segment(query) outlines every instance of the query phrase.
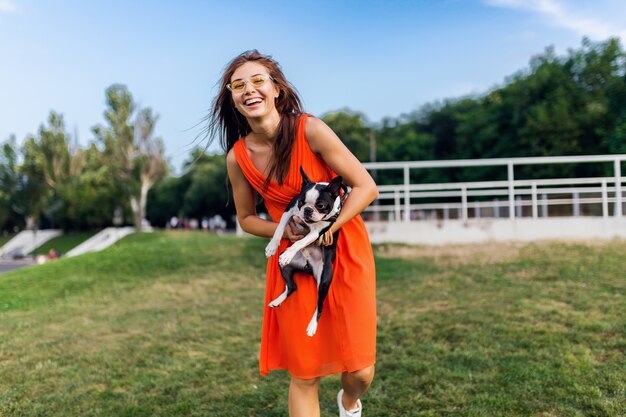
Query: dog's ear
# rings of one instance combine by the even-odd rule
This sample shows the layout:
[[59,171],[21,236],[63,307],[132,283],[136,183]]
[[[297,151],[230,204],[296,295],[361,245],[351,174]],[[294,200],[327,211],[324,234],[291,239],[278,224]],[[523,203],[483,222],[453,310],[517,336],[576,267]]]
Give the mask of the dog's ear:
[[302,187],[303,187],[312,182],[307,175],[301,165],[300,167],[300,171],[302,178]]
[[331,194],[336,197],[339,196],[340,191],[342,183],[342,178],[341,176],[337,176],[329,183],[327,187]]

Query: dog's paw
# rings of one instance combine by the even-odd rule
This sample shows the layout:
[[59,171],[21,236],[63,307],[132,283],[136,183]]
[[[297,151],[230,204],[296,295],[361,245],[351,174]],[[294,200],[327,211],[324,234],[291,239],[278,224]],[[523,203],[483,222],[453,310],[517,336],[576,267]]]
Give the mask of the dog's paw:
[[279,258],[279,264],[282,268],[283,267],[289,264],[293,258],[294,254],[291,250],[287,250],[281,254]]
[[288,293],[287,287],[284,292],[276,298],[269,303],[268,306],[271,308],[278,308],[287,297]]
[[306,331],[307,335],[310,337],[314,336],[316,332],[318,323],[316,319],[314,317],[309,324]]
[[276,252],[278,248],[279,244],[280,243],[274,240],[271,240],[267,246],[266,245],[265,254],[267,258],[268,258],[274,255]]

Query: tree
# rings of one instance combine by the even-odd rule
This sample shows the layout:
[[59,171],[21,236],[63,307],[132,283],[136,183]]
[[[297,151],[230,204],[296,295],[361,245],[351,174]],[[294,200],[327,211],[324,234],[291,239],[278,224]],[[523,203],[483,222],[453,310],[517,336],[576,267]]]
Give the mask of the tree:
[[104,146],[104,157],[108,167],[119,189],[130,204],[134,225],[137,230],[141,230],[142,221],[145,216],[145,211],[148,192],[165,174],[167,170],[167,164],[165,160],[162,139],[153,137],[157,118],[149,107],[139,112],[134,121],[131,119],[135,109],[131,94],[124,85],[116,84],[109,87],[106,91],[107,109],[104,114],[105,119],[108,123],[108,128],[100,125],[93,128],[95,135]]
[[24,146],[24,164],[25,172],[30,176],[32,180],[43,179],[44,189],[41,194],[41,205],[43,213],[51,222],[52,226],[55,227],[55,218],[65,204],[63,196],[70,192],[71,165],[80,159],[73,159],[69,147],[70,136],[66,133],[62,114],[51,111],[48,118],[48,125],[40,125],[37,135],[30,135],[26,140]]
[[234,202],[229,200],[229,195],[226,183],[227,174],[226,165],[226,157],[222,154],[209,155],[198,149],[192,153],[193,167],[188,174],[190,179],[189,186],[184,195],[183,204],[183,215],[185,216],[198,218],[219,215],[228,221],[235,213]]
[[323,116],[322,119],[338,136],[342,141],[359,160],[363,162],[370,160],[369,143],[370,128],[366,126],[366,117],[361,113],[352,112],[349,108],[335,112],[329,113]]
[[37,147],[36,140],[29,136],[22,150],[23,161],[18,170],[17,182],[12,207],[13,210],[24,219],[26,229],[31,230],[35,229],[39,223],[43,211],[50,199],[51,191],[45,181],[44,167],[42,166]]
[[145,217],[148,192],[154,185],[164,177],[167,171],[167,163],[164,157],[164,147],[161,138],[154,138],[154,129],[157,120],[157,116],[152,114],[152,110],[149,107],[140,111],[135,122],[135,152],[133,164],[133,170],[139,181],[139,192],[131,193],[130,200],[134,222],[136,229],[140,230],[142,221]]
[[148,195],[147,214],[147,218],[152,225],[157,225],[165,228],[172,216],[183,217],[185,216],[182,210],[182,202],[187,189],[189,188],[190,178],[187,174],[179,177],[171,176],[166,178],[157,185],[151,189]]
[[13,212],[11,208],[14,204],[14,198],[16,194],[19,177],[17,158],[16,141],[15,136],[11,136],[8,140],[3,143],[0,148],[0,230],[5,228]]
[[89,147],[77,150],[74,154],[74,159],[80,159],[81,169],[73,172],[68,181],[67,192],[63,194],[64,203],[63,214],[59,221],[62,227],[66,229],[88,230],[106,227],[111,225],[114,211],[119,205],[125,208],[129,206],[112,175],[110,168],[104,154],[98,148],[94,142]]
[[48,118],[48,126],[40,125],[37,136],[30,135],[26,140],[24,145],[25,159],[28,159],[32,164],[37,166],[47,186],[56,191],[66,182],[70,174],[70,163],[71,159],[69,147],[69,136],[66,132],[62,114],[51,111]]
[[229,194],[226,183],[227,176],[226,165],[226,157],[222,154],[206,154],[202,149],[194,149],[189,159],[184,166],[184,174],[178,177],[170,177],[166,179],[149,194],[150,207],[148,211],[148,217],[152,224],[165,225],[173,214],[182,218],[186,217],[199,219],[219,215],[229,223],[235,212],[234,203],[229,198]]

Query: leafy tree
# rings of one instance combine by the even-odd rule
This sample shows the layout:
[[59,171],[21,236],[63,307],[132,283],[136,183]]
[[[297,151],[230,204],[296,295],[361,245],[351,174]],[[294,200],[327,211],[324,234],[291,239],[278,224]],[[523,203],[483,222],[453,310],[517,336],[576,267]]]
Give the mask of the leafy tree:
[[16,148],[17,148],[15,136],[11,136],[8,140],[3,143],[0,148],[0,229],[6,229],[13,214],[12,207],[14,204],[14,198],[16,194],[19,181],[19,169],[17,159],[18,154]]
[[199,149],[195,149],[184,166],[185,174],[179,177],[171,177],[162,182],[150,195],[150,201],[148,217],[152,224],[165,225],[171,216],[175,215],[181,218],[194,218],[199,219],[219,215],[232,225],[231,218],[235,214],[234,203],[230,200],[226,180],[227,176],[226,167],[226,161],[224,155],[218,154],[207,154]]
[[18,170],[17,182],[12,207],[15,212],[23,218],[26,229],[31,230],[35,229],[39,223],[43,210],[50,201],[51,191],[45,181],[45,177],[44,168],[40,162],[35,140],[31,137],[26,142],[22,150],[23,161]]
[[111,226],[114,209],[120,206],[128,211],[128,202],[120,191],[113,177],[104,155],[98,148],[94,142],[87,149],[78,149],[73,158],[80,160],[81,169],[74,172],[70,177],[68,191],[63,197],[65,202],[63,217],[61,219],[61,224],[64,228],[81,230],[96,229]]
[[210,155],[196,149],[191,155],[196,165],[189,173],[190,182],[189,186],[184,195],[183,212],[185,216],[199,218],[219,215],[226,220],[230,221],[230,219],[235,213],[234,206],[234,202],[229,201],[229,194],[226,180],[227,176],[226,163],[226,159],[224,155],[216,154]]
[[168,168],[164,155],[164,146],[161,138],[154,138],[154,130],[158,117],[152,113],[151,108],[145,108],[140,111],[135,122],[135,152],[133,164],[134,178],[138,177],[139,189],[139,193],[131,193],[130,200],[135,227],[139,230],[146,213],[147,196],[150,189],[165,176]]
[[131,95],[125,85],[116,84],[109,87],[106,91],[107,110],[103,113],[109,127],[98,125],[93,130],[100,143],[104,145],[104,158],[111,173],[116,181],[117,187],[129,202],[132,210],[133,222],[137,230],[141,230],[141,223],[144,218],[148,192],[166,174],[167,166],[164,156],[162,140],[154,137],[154,128],[158,117],[148,108],[141,110],[133,122],[132,118],[135,108]]
[[[379,132],[381,160],[408,159],[452,159],[595,154],[624,152],[626,110],[626,57],[617,40],[613,38],[597,44],[583,38],[582,48],[571,50],[565,58],[557,56],[552,47],[532,58],[529,67],[511,76],[503,87],[496,88],[481,97],[467,97],[424,106],[420,111],[394,120],[385,120]],[[526,166],[515,170],[517,178],[580,176],[594,176],[609,172],[613,167],[602,167],[596,164]],[[487,167],[480,169],[448,169],[429,176],[429,180],[439,178],[443,181],[462,181],[506,178],[506,170]],[[421,134],[429,134],[433,139],[416,141]]]
[[353,112],[347,108],[336,112],[328,113],[321,118],[338,136],[343,142],[358,159],[363,162],[370,161],[370,129],[367,125],[366,117],[361,113]]
[[153,226],[165,227],[173,215],[181,218],[185,217],[182,207],[182,203],[186,190],[189,188],[190,178],[187,174],[183,176],[171,176],[166,178],[156,186],[150,190],[148,195],[147,214],[147,218]]
[[48,118],[48,127],[42,124],[39,128],[37,136],[29,136],[24,144],[25,158],[29,159],[33,164],[38,166],[45,182],[51,189],[58,190],[67,180],[69,176],[70,161],[69,136],[66,132],[62,115],[51,111]]
[[69,146],[69,136],[66,132],[62,115],[51,111],[48,118],[48,126],[42,124],[39,128],[37,135],[30,135],[26,140],[24,146],[24,168],[33,181],[42,178],[46,190],[42,190],[41,197],[42,212],[48,219],[52,220],[52,226],[55,226],[54,219],[64,205],[63,194],[69,192],[70,166],[72,162]]
[[93,145],[85,150],[79,148],[70,149],[70,136],[66,132],[62,115],[52,111],[49,116],[47,125],[41,125],[36,135],[30,135],[24,145],[24,161],[23,168],[30,178],[41,178],[45,189],[40,196],[44,223],[53,227],[62,227],[67,230],[99,228],[110,224],[113,210],[117,203],[114,197],[114,184],[108,174],[107,165],[100,151]]

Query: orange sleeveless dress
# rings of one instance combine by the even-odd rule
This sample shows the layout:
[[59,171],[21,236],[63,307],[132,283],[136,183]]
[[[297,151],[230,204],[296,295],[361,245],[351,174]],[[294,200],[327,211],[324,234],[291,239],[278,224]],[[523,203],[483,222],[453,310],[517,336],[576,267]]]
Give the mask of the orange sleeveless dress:
[[[287,370],[293,377],[308,379],[346,371],[350,372],[365,368],[375,363],[376,343],[376,291],[374,258],[368,234],[361,216],[357,216],[341,227],[337,243],[337,256],[333,267],[334,275],[318,326],[317,333],[312,337],[306,336],[306,328],[316,308],[317,298],[317,286],[313,277],[302,272],[295,275],[297,290],[292,294],[276,309],[269,308],[268,303],[284,291],[285,284],[279,269],[278,257],[290,244],[289,240],[283,239],[276,254],[268,260],[266,272],[266,288],[260,354],[260,373],[265,376],[272,370]],[[282,186],[272,180],[267,190],[263,191],[264,177],[252,163],[243,138],[234,144],[234,151],[239,165],[250,184],[262,195],[266,207],[273,221],[278,222],[291,199],[299,193],[302,181],[299,169],[301,165],[313,182],[328,182],[337,175],[310,148],[305,135],[305,123],[308,115],[301,115],[288,173]]]

